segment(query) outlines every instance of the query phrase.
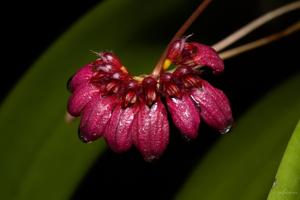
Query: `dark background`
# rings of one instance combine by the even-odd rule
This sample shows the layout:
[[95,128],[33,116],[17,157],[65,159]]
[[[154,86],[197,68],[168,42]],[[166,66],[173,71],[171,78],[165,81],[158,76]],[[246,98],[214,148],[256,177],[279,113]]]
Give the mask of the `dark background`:
[[17,0],[12,1],[1,1],[0,5],[1,25],[1,61],[2,59],[1,68],[0,90],[1,100],[6,95],[20,77],[47,48],[52,43],[78,19],[91,8],[99,2],[99,0],[71,1],[61,1],[51,0],[35,1],[31,0],[27,1]]
[[[176,129],[172,126],[171,142],[165,154],[160,160],[153,163],[146,163],[134,149],[124,154],[116,154],[108,150],[95,163],[75,191],[72,199],[98,199],[97,195],[105,199],[126,198],[137,199],[171,199],[187,177],[195,164],[199,162],[215,141],[219,138],[219,134],[202,124],[200,130],[201,134],[196,141],[188,141],[182,138]],[[46,0],[37,2],[31,1],[17,1],[1,3],[1,60],[0,101],[2,101],[22,75],[47,48],[57,38],[91,8],[99,2],[99,0],[87,0],[79,2],[57,1]],[[299,45],[300,38],[298,32],[288,37],[256,50],[245,53],[237,57],[225,61],[227,67],[224,74],[218,77],[213,77],[208,73],[206,78],[216,85],[224,90],[231,100],[234,115],[236,119],[257,100],[272,88],[293,74],[300,71],[299,60]],[[189,33],[201,33],[201,39],[209,44],[212,44],[253,19],[259,15],[290,1],[280,0],[266,1],[252,0],[243,1],[226,0],[222,1],[215,1],[201,18],[190,28]],[[237,45],[280,30],[298,19],[299,21],[299,10],[275,20],[248,36]],[[175,12],[182,13],[175,17],[171,25],[176,30],[196,5],[198,1],[192,0],[190,6]],[[220,24],[209,24],[209,18],[220,18]],[[168,38],[157,38],[160,40]],[[101,179],[101,183],[96,181]]]

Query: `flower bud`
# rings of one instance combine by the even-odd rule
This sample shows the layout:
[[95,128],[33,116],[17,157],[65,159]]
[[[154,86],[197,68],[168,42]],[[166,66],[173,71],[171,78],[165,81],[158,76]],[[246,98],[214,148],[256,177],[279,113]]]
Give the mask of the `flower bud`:
[[184,47],[185,41],[187,39],[184,38],[176,40],[169,45],[167,54],[166,58],[170,60],[175,63],[176,63],[176,61],[180,58],[182,51]]
[[197,76],[195,72],[191,67],[185,66],[179,66],[174,72],[172,76],[175,77],[173,78],[182,85],[185,87],[183,88],[188,88],[199,87],[201,84],[201,79]]
[[150,106],[154,103],[156,102],[157,98],[157,81],[153,78],[149,76],[150,77],[145,77],[142,82],[142,84],[144,95],[144,99],[147,105]]
[[112,80],[114,81],[110,81],[106,86],[105,91],[106,89],[105,94],[114,94],[118,93],[118,92],[120,88],[118,81]]
[[125,108],[134,104],[138,101],[138,97],[137,95],[140,89],[141,88],[139,83],[135,80],[131,80],[127,82],[124,88],[124,93],[122,97],[122,104],[123,108]]
[[93,69],[95,72],[106,73],[111,74],[117,72],[121,71],[120,70],[120,68],[115,66],[111,64],[104,63],[103,60],[99,60],[101,61],[97,63],[94,63]]
[[162,73],[160,77],[160,89],[161,91],[165,96],[176,97],[180,98],[181,96],[181,92],[179,87],[174,81],[171,73]]
[[102,52],[100,53],[99,54],[100,58],[107,64],[110,64],[114,66],[114,67],[118,67],[120,69],[122,66],[120,59],[113,53],[111,52]]

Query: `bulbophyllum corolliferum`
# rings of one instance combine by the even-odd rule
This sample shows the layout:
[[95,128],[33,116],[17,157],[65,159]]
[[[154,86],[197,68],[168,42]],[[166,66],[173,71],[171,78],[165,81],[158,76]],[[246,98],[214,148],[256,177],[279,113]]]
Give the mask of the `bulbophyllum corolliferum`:
[[[193,139],[197,137],[199,125],[202,120],[208,125],[221,133],[229,132],[233,120],[229,101],[223,92],[201,78],[202,67],[208,67],[215,74],[221,73],[224,69],[224,63],[215,50],[208,46],[195,42],[188,42],[186,37],[173,41],[169,46],[161,69],[158,74],[145,75],[137,77],[130,74],[115,54],[111,52],[100,52],[97,59],[78,70],[68,83],[68,87],[71,93],[68,103],[68,113],[75,118],[81,116],[79,135],[82,141],[87,143],[103,137],[114,152],[123,152],[129,149],[132,145],[136,146],[146,160],[152,160],[160,157],[166,148],[169,141],[169,124],[167,111],[169,113],[174,123],[184,136]],[[173,71],[166,70],[172,63],[175,67]]]
[[[219,52],[265,23],[283,14],[300,8],[299,2],[292,2],[259,17],[211,47],[200,43],[187,41],[190,36],[182,37],[189,27],[206,7],[210,4],[213,0],[204,0],[183,24],[174,36],[159,60],[153,71],[150,75],[132,76],[114,53],[110,52],[103,52],[97,53],[97,59],[78,70],[68,83],[68,87],[71,93],[68,104],[68,115],[74,117],[81,117],[79,135],[83,142],[91,142],[103,136],[113,151],[122,152],[128,150],[133,144],[141,152],[145,160],[152,160],[161,156],[169,141],[169,130],[168,111],[176,127],[186,137],[192,139],[197,138],[199,125],[202,120],[211,127],[221,133],[227,133],[231,128],[233,120],[230,104],[225,94],[202,78],[203,67],[210,69],[214,75],[223,72],[224,66],[223,59],[229,58],[244,52],[264,45],[288,35],[300,29],[299,21],[284,30],[249,43],[223,52],[219,56],[216,50]],[[175,69],[166,71],[172,63]]]

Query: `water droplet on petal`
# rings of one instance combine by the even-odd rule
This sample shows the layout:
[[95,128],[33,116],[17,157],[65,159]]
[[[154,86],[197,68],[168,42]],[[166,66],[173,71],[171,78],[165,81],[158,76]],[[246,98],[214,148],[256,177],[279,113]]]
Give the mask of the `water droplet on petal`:
[[182,137],[186,142],[190,142],[191,140],[191,138],[186,135],[182,135]]
[[150,162],[152,162],[158,158],[154,155],[152,155],[147,157],[146,156],[145,161]]
[[226,128],[219,132],[222,134],[228,134],[226,133],[230,132],[231,128],[232,128],[232,124],[230,124],[230,125],[226,127]]

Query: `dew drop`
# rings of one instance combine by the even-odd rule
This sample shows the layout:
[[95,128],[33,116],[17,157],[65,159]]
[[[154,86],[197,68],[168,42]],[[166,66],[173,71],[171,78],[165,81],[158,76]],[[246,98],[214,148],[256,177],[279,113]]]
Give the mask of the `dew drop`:
[[158,159],[158,157],[154,155],[150,155],[150,156],[145,157],[145,161],[150,162],[148,163],[152,163],[154,160]]
[[187,142],[190,142],[191,140],[191,138],[185,135],[182,135],[183,139]]
[[230,132],[231,128],[232,128],[232,124],[231,124],[228,126],[219,133],[224,134],[228,134],[226,133]]

